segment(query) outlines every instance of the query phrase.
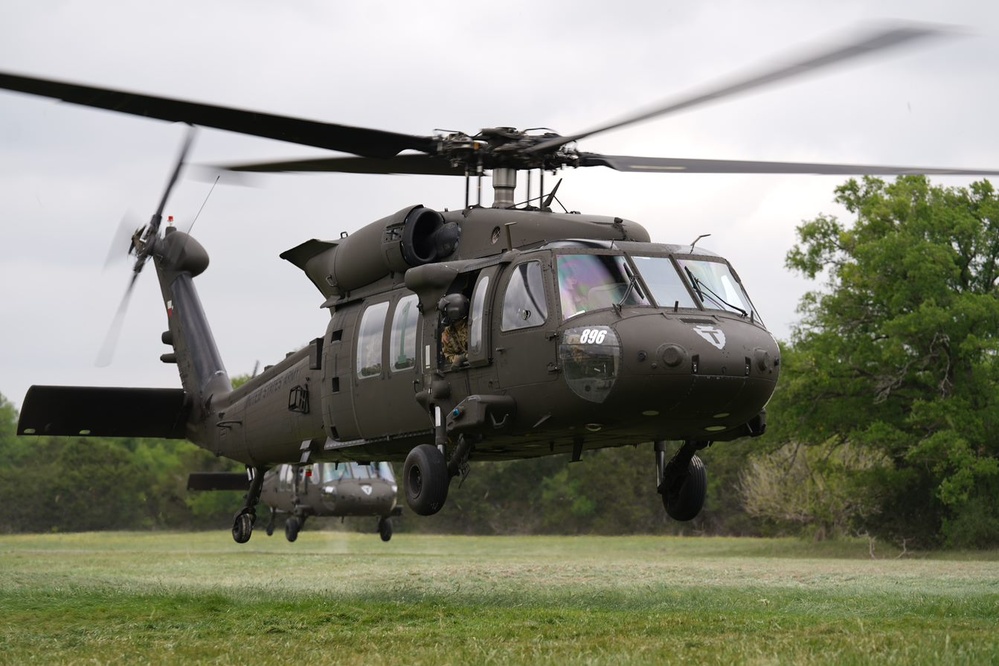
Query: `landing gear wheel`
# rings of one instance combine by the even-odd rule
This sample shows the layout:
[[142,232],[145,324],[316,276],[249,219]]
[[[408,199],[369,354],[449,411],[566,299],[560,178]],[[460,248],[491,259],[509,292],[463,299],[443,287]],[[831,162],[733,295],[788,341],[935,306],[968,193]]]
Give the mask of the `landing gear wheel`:
[[706,470],[699,456],[693,455],[688,465],[686,477],[679,481],[678,487],[667,487],[662,494],[663,505],[668,515],[677,521],[689,521],[696,517],[703,507],[706,495],[707,485]]
[[405,462],[403,475],[407,500],[411,509],[419,515],[433,515],[443,507],[447,497],[450,478],[444,454],[434,446],[429,444],[421,444],[410,451]]
[[255,514],[248,512],[241,512],[235,516],[232,531],[233,540],[238,543],[244,543],[248,542],[252,534],[253,527],[255,520]]
[[235,515],[232,530],[233,539],[238,543],[246,543],[250,539],[256,518],[255,508],[259,500],[265,473],[268,469],[264,467],[247,467],[251,478],[249,488],[245,497],[243,508]]
[[378,530],[380,537],[383,542],[388,542],[391,538],[393,534],[393,529],[391,519],[386,517],[384,517],[379,519],[378,526]]
[[291,516],[286,520],[285,529],[285,536],[289,542],[295,542],[302,525],[297,517]]

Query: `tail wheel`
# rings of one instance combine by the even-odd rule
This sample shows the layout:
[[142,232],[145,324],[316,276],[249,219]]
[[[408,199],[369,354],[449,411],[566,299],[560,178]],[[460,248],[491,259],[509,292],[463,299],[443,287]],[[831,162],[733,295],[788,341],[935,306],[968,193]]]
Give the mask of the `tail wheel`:
[[429,444],[422,444],[411,450],[405,462],[403,475],[407,501],[411,509],[419,515],[433,515],[443,507],[447,497],[450,478],[445,457],[436,447]]
[[702,461],[697,455],[693,455],[688,466],[686,475],[677,487],[666,488],[662,495],[663,505],[668,515],[677,521],[688,521],[694,519],[700,512],[705,502],[707,487],[706,469]]

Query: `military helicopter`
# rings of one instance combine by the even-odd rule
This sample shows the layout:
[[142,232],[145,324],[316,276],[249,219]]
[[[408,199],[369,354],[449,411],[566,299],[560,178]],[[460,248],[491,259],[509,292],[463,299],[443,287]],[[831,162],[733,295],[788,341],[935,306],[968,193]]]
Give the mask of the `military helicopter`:
[[[273,534],[278,514],[286,514],[285,535],[289,543],[296,540],[308,517],[378,516],[377,530],[382,540],[388,542],[394,533],[391,517],[401,515],[401,507],[396,506],[398,489],[391,464],[384,462],[366,464],[354,463],[319,463],[304,465],[282,464],[265,472],[259,499],[271,510],[265,533],[269,536]],[[190,473],[188,481],[188,490],[249,490],[250,480],[246,474],[222,472]]]
[[[448,175],[465,178],[465,205],[456,211],[414,204],[333,240],[308,240],[279,255],[301,269],[319,291],[331,317],[326,332],[245,384],[233,390],[193,282],[209,266],[208,252],[189,234],[169,226],[160,234],[163,207],[186,159],[186,143],[155,215],[131,240],[135,261],[128,294],[147,261],[153,259],[167,316],[162,361],[178,365],[182,389],[32,386],[23,401],[19,434],[183,437],[217,454],[247,464],[252,480],[243,506],[234,517],[232,536],[241,544],[251,537],[266,470],[284,463],[401,461],[407,504],[419,515],[435,514],[444,506],[452,479],[467,474],[471,462],[566,454],[575,462],[589,449],[651,443],[657,489],[669,517],[691,521],[705,504],[706,472],[697,452],[710,444],[765,433],[767,405],[780,375],[781,353],[730,261],[693,243],[654,243],[641,224],[617,217],[552,211],[559,183],[548,189],[543,176],[566,167],[606,167],[625,172],[996,175],[991,170],[714,160],[610,155],[578,151],[577,142],[602,132],[650,120],[941,33],[933,27],[905,25],[891,27],[576,134],[502,127],[421,136],[286,117],[0,72],[0,88],[131,114],[277,139],[350,154],[320,159],[227,166],[240,171],[314,171]],[[527,173],[527,196],[519,206],[515,194],[519,172]],[[492,175],[493,205],[482,205],[482,181]],[[532,192],[532,172],[540,173],[537,193]],[[671,457],[666,442],[680,442]]]

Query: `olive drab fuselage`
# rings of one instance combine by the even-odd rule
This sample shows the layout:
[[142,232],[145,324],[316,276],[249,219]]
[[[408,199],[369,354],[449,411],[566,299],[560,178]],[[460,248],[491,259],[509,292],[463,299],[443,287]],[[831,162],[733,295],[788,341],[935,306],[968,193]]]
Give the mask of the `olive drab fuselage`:
[[[209,397],[212,412],[192,434],[217,453],[257,467],[292,461],[402,461],[417,444],[432,442],[442,428],[450,448],[460,434],[475,440],[471,461],[530,457],[663,440],[727,440],[763,432],[765,407],[779,375],[779,351],[725,259],[698,248],[651,243],[643,228],[627,220],[531,211],[477,209],[441,214],[415,206],[337,242],[310,241],[282,255],[302,267],[324,295],[332,316],[324,334],[232,393]],[[441,353],[440,338],[444,322],[436,306],[443,296],[457,291],[469,297],[469,348],[462,364],[450,365]],[[400,244],[432,245],[415,235],[441,233],[449,234],[448,256],[420,256],[408,267]],[[577,311],[570,292],[589,271],[588,307]],[[690,269],[724,276],[713,288]],[[565,241],[548,240],[563,224]],[[424,224],[404,241],[408,225]]]

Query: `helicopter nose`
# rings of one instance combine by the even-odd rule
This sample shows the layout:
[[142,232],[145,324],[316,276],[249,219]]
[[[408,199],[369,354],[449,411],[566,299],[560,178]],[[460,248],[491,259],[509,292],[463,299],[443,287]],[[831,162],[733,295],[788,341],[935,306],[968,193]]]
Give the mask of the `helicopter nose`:
[[323,503],[328,511],[332,512],[336,515],[363,515],[386,514],[395,506],[395,494],[392,490],[390,484],[380,479],[343,479],[334,484],[329,484],[323,488]]
[[660,312],[635,315],[621,320],[612,327],[598,326],[565,331],[561,355],[567,383],[579,397],[611,407],[624,419],[644,421],[668,434],[665,438],[695,437],[718,438],[725,432],[741,428],[760,414],[773,392],[779,373],[779,350],[775,340],[761,325],[733,315],[683,316]]

